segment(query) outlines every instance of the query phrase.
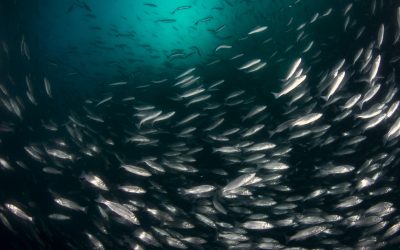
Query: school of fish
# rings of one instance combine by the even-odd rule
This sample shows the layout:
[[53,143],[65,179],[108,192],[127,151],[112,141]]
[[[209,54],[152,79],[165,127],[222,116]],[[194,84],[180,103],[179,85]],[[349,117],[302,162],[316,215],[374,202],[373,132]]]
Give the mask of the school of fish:
[[[54,109],[56,101],[66,97],[54,78],[31,71],[22,75],[4,66],[17,57],[26,65],[34,65],[34,55],[27,36],[20,34],[17,45],[1,40],[0,119],[0,236],[7,249],[394,249],[400,246],[399,180],[400,174],[400,97],[398,84],[400,68],[400,2],[388,0],[333,1],[330,8],[310,13],[309,20],[281,17],[286,29],[281,31],[290,35],[289,47],[260,53],[249,53],[239,44],[250,40],[255,50],[274,42],[271,23],[262,22],[241,34],[232,34],[236,41],[228,44],[224,41],[213,50],[211,59],[203,64],[173,71],[178,73],[137,85],[130,77],[100,86],[99,94],[73,106],[65,106],[65,114]],[[197,5],[174,4],[169,16],[155,21],[164,25],[179,24],[179,14],[196,9]],[[313,34],[316,25],[322,25],[333,16],[341,22],[334,22],[340,32],[336,37]],[[214,23],[215,18],[211,14],[193,22],[193,27],[208,26],[215,34],[230,25]],[[88,1],[76,0],[67,12],[82,10],[93,12]],[[222,64],[239,77],[238,82],[222,69],[205,75],[205,68],[215,68]],[[342,37],[346,37],[348,48],[340,48],[332,54],[331,47]],[[366,9],[362,13],[379,24],[358,22],[357,9]],[[304,0],[296,0],[286,5],[282,2],[282,11],[302,6]],[[166,60],[186,56],[181,50],[167,56]],[[220,5],[228,8],[235,5],[235,0],[224,0]],[[157,9],[157,4],[149,0],[143,4],[150,9]]]

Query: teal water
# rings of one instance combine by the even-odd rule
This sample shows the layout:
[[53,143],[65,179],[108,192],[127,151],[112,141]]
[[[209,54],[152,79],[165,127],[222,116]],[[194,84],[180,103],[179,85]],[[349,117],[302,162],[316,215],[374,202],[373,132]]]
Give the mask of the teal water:
[[[246,49],[252,51],[257,46],[254,52],[266,58],[277,50],[286,49],[296,38],[285,26],[292,17],[294,25],[299,25],[304,21],[311,18],[316,9],[320,12],[329,10],[330,4],[312,1],[306,1],[296,4],[290,1],[240,1],[233,3],[222,1],[153,1],[147,5],[145,1],[127,1],[120,0],[110,3],[90,5],[90,11],[76,5],[71,1],[60,2],[50,1],[40,1],[30,14],[33,19],[33,35],[42,48],[38,53],[44,60],[57,63],[56,69],[50,65],[47,69],[51,74],[53,70],[59,70],[61,74],[79,72],[84,75],[93,77],[101,83],[128,76],[142,80],[162,80],[190,67],[208,64],[219,58],[228,59]],[[268,26],[267,31],[250,38],[246,38],[247,33],[258,26]],[[326,24],[315,24],[312,39],[317,39],[319,33],[328,31],[322,28]],[[232,49],[222,49],[217,52],[214,50],[221,44],[231,45]],[[273,40],[261,46],[260,44],[272,36]],[[186,5],[187,9],[177,10],[173,13],[175,9]],[[331,20],[340,13],[333,13]],[[330,34],[336,34],[333,28]],[[211,19],[202,22],[206,17]],[[172,21],[166,23],[161,20]]]

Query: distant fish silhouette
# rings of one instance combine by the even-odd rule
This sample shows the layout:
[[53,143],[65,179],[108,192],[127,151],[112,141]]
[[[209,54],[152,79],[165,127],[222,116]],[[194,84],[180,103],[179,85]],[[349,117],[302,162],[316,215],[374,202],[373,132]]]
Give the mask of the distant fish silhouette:
[[157,7],[157,5],[152,3],[144,3],[145,6],[153,7]]
[[88,4],[82,1],[78,0],[77,0],[68,8],[67,13],[67,14],[71,12],[73,10],[74,6],[76,6],[84,9],[88,11],[88,12],[92,12],[92,10],[88,5]]
[[75,3],[71,5],[68,9],[66,13],[68,14],[69,13],[72,11],[75,5]]

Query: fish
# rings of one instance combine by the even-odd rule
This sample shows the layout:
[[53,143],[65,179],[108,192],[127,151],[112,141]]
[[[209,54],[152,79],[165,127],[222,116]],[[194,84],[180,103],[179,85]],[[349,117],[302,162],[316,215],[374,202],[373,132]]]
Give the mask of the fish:
[[144,115],[144,119],[143,117],[138,124],[139,129],[143,124],[147,122],[155,119],[161,115],[162,113],[162,111],[151,111],[153,112],[149,112],[149,113]]
[[284,80],[284,81],[288,81],[294,74],[296,72],[302,61],[302,59],[301,58],[297,58],[292,65],[289,70],[285,79]]
[[302,84],[306,79],[308,77],[305,75],[301,75],[303,76],[297,77],[289,82],[281,91],[282,92],[276,93],[271,93],[273,94],[275,98],[279,98],[284,95],[286,95]]
[[256,106],[251,109],[242,119],[243,121],[251,118],[264,111],[267,107],[266,105],[259,105],[261,106]]
[[160,115],[153,120],[152,121],[153,126],[154,124],[154,123],[167,120],[174,116],[176,112],[174,111],[173,111],[163,114]]
[[196,27],[199,23],[205,23],[210,21],[214,19],[214,17],[210,15],[209,16],[202,18],[196,21],[195,23]]
[[260,125],[255,125],[252,127],[251,127],[244,132],[241,136],[244,137],[248,137],[253,135],[257,133],[265,127],[265,125],[263,124],[258,124]]
[[326,96],[321,97],[325,100],[328,101],[331,96],[336,92],[342,83],[345,76],[345,71],[344,71],[340,73],[339,73],[335,79],[330,87],[329,91]]
[[250,61],[249,61],[237,69],[241,70],[244,70],[249,68],[261,62],[261,59],[255,59]]
[[62,197],[56,197],[54,200],[57,204],[61,206],[72,210],[79,211],[86,213],[87,211],[87,207],[80,206],[80,205],[73,201]]
[[0,158],[0,166],[4,169],[10,170],[13,169],[13,168],[8,161],[2,158]]
[[381,24],[379,27],[377,41],[376,47],[379,48],[380,48],[383,42],[384,37],[384,33],[385,29],[384,24]]
[[268,26],[260,26],[255,28],[249,32],[248,31],[248,35],[251,35],[262,32],[266,30],[267,30]]
[[46,149],[46,151],[48,155],[56,158],[65,160],[69,160],[73,161],[74,158],[73,155],[67,153],[61,150],[55,149]]
[[198,186],[190,188],[184,189],[183,192],[186,195],[197,195],[205,193],[208,193],[213,191],[216,190],[216,187],[211,185],[200,185],[202,186]]
[[294,121],[293,120],[292,126],[303,126],[308,125],[312,123],[313,123],[321,118],[323,114],[321,113],[311,113],[309,114],[299,118]]
[[153,22],[160,23],[175,23],[176,21],[176,19],[159,19]]
[[71,218],[72,217],[61,214],[51,214],[48,216],[50,219],[57,220],[71,220]]
[[107,97],[97,103],[96,106],[99,106],[110,101],[110,100],[114,97],[111,96]]
[[44,78],[45,88],[46,92],[49,97],[52,98],[51,86],[49,81],[46,77]]
[[178,97],[183,98],[188,98],[196,95],[201,93],[205,91],[205,89],[203,88],[195,88],[197,89],[189,90],[185,92],[181,95]]
[[256,72],[257,71],[265,67],[267,64],[266,62],[261,62],[251,67],[247,72],[248,73]]
[[4,205],[11,213],[24,220],[26,220],[32,223],[33,222],[33,218],[34,217],[30,216],[20,208],[17,206],[11,203],[5,203]]
[[92,11],[91,8],[86,4],[88,3],[82,2],[81,2],[83,6],[87,11],[91,12]]
[[247,221],[242,224],[242,227],[246,229],[255,230],[265,230],[270,229],[275,227],[270,223],[263,221],[259,221],[253,220],[255,221]]
[[397,118],[393,124],[391,126],[388,131],[385,135],[384,139],[388,141],[389,141],[398,136],[398,132],[400,129],[400,118]]
[[141,229],[136,229],[134,233],[135,237],[142,241],[143,243],[148,244],[155,247],[159,247],[161,246],[159,242],[156,240],[152,234]]
[[312,46],[314,45],[314,41],[310,41],[312,42],[309,42],[305,48],[302,52],[302,53],[306,53],[311,50]]
[[361,108],[365,103],[369,101],[377,94],[381,87],[381,85],[379,84],[375,84],[367,91],[359,103],[358,103]]
[[260,142],[262,143],[257,143],[250,146],[245,149],[245,151],[249,152],[253,152],[269,150],[275,148],[276,146],[276,144],[267,142]]
[[386,114],[386,118],[388,118],[392,117],[394,113],[395,113],[398,107],[399,107],[400,101],[395,101],[389,108]]
[[400,30],[400,6],[398,8],[397,6],[396,16],[397,22],[397,26]]
[[327,166],[323,168],[320,169],[320,171],[319,175],[322,176],[332,175],[345,174],[349,173],[355,170],[355,167],[350,165],[339,165],[337,166]]
[[350,196],[341,200],[339,204],[336,205],[336,208],[340,209],[344,209],[352,207],[358,205],[364,201],[357,196]]
[[153,83],[158,84],[163,83],[168,81],[168,79],[164,78],[165,79],[150,81]]
[[81,176],[84,179],[95,187],[100,189],[104,191],[108,191],[109,189],[102,179],[96,175],[83,173]]
[[200,115],[200,113],[194,113],[190,115],[189,115],[176,124],[176,126],[181,126],[188,123],[193,120],[199,117]]
[[216,47],[214,51],[216,52],[222,49],[230,49],[233,47],[231,45],[227,45],[223,44],[224,45],[218,45],[220,46]]
[[385,239],[390,237],[397,233],[400,229],[400,223],[398,222],[394,224],[389,227],[385,232],[382,237]]
[[157,5],[152,3],[144,3],[144,6],[153,7],[157,7]]
[[123,81],[119,82],[117,82],[109,84],[109,86],[114,86],[112,87],[116,86],[120,86],[125,85],[129,82]]
[[122,185],[124,186],[120,186],[117,188],[125,192],[130,193],[139,194],[143,194],[147,192],[146,190],[141,187],[137,186],[129,185]]
[[321,225],[323,226],[314,226],[303,229],[299,231],[295,234],[289,237],[289,241],[298,241],[307,239],[311,237],[316,236],[328,229],[327,226]]
[[222,188],[222,192],[227,192],[236,189],[245,185],[249,183],[250,181],[256,177],[256,173],[250,173],[248,174],[244,174],[234,179],[227,184]]
[[172,15],[176,13],[178,11],[190,9],[192,6],[188,5],[183,5],[185,6],[181,6],[174,9],[171,13]]
[[261,168],[269,170],[284,170],[289,169],[289,166],[287,164],[279,162],[269,162],[261,166]]
[[225,147],[216,148],[212,151],[214,152],[229,153],[236,153],[241,152],[241,149],[237,147],[223,146]]
[[378,54],[373,62],[369,77],[369,82],[373,81],[377,75],[379,68],[381,60],[381,56],[379,55]]
[[215,29],[209,29],[209,31],[214,32],[212,33],[216,34],[221,31],[227,26],[223,24],[224,25],[221,25]]
[[104,245],[102,244],[100,240],[99,240],[93,235],[87,232],[85,233],[90,241],[94,247],[95,249],[99,249],[100,250],[105,249]]
[[120,167],[124,169],[128,172],[134,174],[138,176],[146,177],[150,177],[152,174],[147,170],[143,168],[137,166],[126,164],[120,165],[122,166]]
[[361,99],[362,95],[360,94],[356,94],[346,101],[346,102],[343,106],[342,108],[345,109],[350,109]]
[[325,17],[331,14],[333,10],[332,8],[329,8],[325,11],[326,12],[321,15],[324,17]]
[[110,210],[125,220],[135,225],[140,225],[140,222],[134,213],[131,211],[125,206],[116,202],[110,201],[105,199],[101,197],[100,197],[95,201],[102,204],[109,208]]
[[196,70],[196,68],[194,67],[192,68],[191,68],[182,73],[175,78],[175,79],[179,79],[184,77],[190,74]]
[[221,118],[217,120],[208,127],[203,130],[205,131],[211,131],[215,129],[223,123],[225,119],[223,118]]
[[349,3],[349,5],[348,3],[344,9],[343,14],[345,16],[346,16],[352,8],[353,7],[353,3]]
[[313,17],[311,19],[309,23],[314,23],[317,19],[319,17],[319,13],[315,13]]

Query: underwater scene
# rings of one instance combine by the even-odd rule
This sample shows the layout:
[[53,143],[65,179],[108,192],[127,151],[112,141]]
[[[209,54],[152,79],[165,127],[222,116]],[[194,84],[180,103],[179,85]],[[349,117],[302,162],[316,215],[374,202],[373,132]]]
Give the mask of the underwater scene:
[[23,249],[301,249],[400,249],[400,0],[56,0],[1,0],[0,5],[0,250]]

